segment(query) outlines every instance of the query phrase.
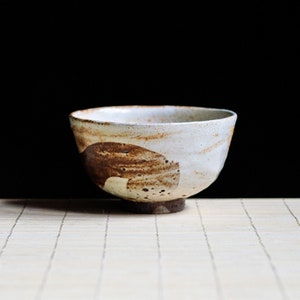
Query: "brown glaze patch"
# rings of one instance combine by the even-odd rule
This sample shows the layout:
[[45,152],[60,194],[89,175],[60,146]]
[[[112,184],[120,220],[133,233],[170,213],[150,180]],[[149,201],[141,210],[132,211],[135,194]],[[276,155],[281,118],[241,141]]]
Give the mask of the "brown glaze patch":
[[86,146],[86,139],[85,137],[81,135],[77,135],[76,138],[76,142],[78,149],[84,149]]
[[228,138],[228,148],[229,150],[230,146],[234,132],[234,128],[235,130],[234,125],[231,129],[231,133]]
[[134,138],[138,139],[145,140],[160,139],[165,138],[170,134],[168,133],[164,133],[158,132],[158,133],[151,135],[144,135],[140,136],[138,135]]
[[71,127],[74,132],[78,135],[80,135],[84,136],[88,134],[89,135],[97,135],[97,131],[94,129],[90,128],[86,126],[78,126],[74,125]]
[[158,153],[136,145],[111,142],[105,142],[101,143],[96,143],[89,146],[81,153],[84,165],[89,175],[94,182],[101,187],[104,187],[106,180],[111,177],[118,177],[128,179],[127,184],[127,189],[133,189],[142,191],[144,193],[150,193],[152,187],[154,186],[162,191],[173,189],[178,186],[180,174],[179,169],[179,163],[167,160],[164,156]]
[[200,151],[200,153],[206,153],[210,152],[214,149],[216,148],[224,142],[224,140],[221,140],[217,142],[216,143]]
[[[79,136],[85,137],[88,136],[99,136],[99,127],[98,129],[94,129],[86,126],[78,126],[74,125],[70,128],[76,133],[76,137]],[[137,133],[134,137],[134,139],[143,140],[147,140],[160,139],[168,137],[171,134],[167,132],[157,132],[157,133],[146,135],[144,134],[140,135]],[[112,134],[110,131],[109,136],[110,138],[114,137],[119,138],[125,137],[128,138],[128,132],[119,133],[117,134]],[[106,136],[105,131],[105,129],[101,134],[102,137]],[[103,123],[101,123],[101,125],[106,125]],[[130,130],[130,125],[128,129]]]

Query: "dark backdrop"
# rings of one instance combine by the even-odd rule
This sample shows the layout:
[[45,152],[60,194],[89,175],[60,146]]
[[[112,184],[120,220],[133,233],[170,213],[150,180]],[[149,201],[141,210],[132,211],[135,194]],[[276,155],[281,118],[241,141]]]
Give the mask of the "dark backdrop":
[[73,110],[106,105],[143,104],[154,105],[163,104],[193,105],[231,109],[237,112],[238,118],[228,157],[219,178],[208,188],[196,197],[299,197],[300,154],[299,149],[298,77],[292,71],[297,64],[297,47],[295,41],[299,38],[297,8],[259,3],[233,5],[215,3],[208,7],[175,6],[164,8],[160,5],[138,6],[92,7],[76,2],[61,4],[23,4],[19,6],[8,1],[1,1],[1,13],[3,61],[1,87],[1,124],[0,197],[103,197],[108,196],[92,184],[83,171],[69,124],[68,115]]

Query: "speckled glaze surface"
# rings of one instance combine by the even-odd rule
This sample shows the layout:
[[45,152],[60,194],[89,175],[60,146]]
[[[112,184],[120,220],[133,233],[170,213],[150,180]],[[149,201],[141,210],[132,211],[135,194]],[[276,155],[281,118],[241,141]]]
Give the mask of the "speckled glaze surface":
[[88,175],[97,186],[107,192],[128,202],[130,208],[138,212],[139,208],[151,207],[150,212],[143,208],[141,212],[160,213],[175,212],[165,202],[179,200],[180,204],[175,211],[183,210],[184,204],[184,199],[201,192],[215,181],[223,167],[229,150],[237,118],[237,114],[231,110],[199,107],[161,105],[163,106],[122,106],[100,107],[74,111],[69,116],[70,123],[75,139],[77,147]]

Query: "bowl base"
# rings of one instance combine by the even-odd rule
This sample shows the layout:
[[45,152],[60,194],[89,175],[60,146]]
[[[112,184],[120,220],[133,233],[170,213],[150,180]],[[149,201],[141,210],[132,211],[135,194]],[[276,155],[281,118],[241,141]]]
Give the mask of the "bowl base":
[[178,212],[183,210],[185,206],[185,199],[177,199],[168,201],[156,202],[137,202],[125,200],[121,199],[122,206],[124,210],[136,213],[145,214],[165,214]]

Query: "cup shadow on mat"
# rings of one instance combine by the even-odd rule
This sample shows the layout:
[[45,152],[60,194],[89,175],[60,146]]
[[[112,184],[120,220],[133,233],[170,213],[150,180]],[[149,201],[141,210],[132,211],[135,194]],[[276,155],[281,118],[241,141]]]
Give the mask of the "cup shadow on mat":
[[64,199],[39,198],[35,199],[5,199],[6,209],[16,207],[20,210],[20,207],[24,207],[39,211],[41,215],[46,211],[66,211],[74,213],[83,214],[115,214],[130,215],[134,214],[123,210],[121,204],[121,200],[117,199],[86,199],[82,198],[78,199]]

